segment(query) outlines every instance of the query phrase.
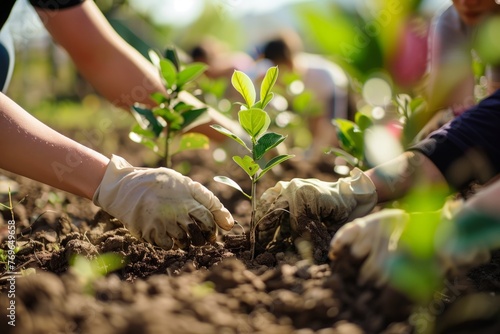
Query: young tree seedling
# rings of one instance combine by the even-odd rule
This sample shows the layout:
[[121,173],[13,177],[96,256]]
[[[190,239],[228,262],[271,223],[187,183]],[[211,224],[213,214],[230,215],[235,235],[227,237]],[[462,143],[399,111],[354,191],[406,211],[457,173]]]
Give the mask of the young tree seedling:
[[[167,49],[166,58],[162,58],[155,51],[150,50],[149,55],[152,62],[158,69],[168,95],[157,92],[150,96],[158,105],[151,109],[138,105],[132,106],[132,112],[137,122],[133,127],[129,135],[131,140],[142,144],[161,156],[165,167],[172,168],[171,157],[177,153],[187,150],[208,148],[209,141],[208,137],[202,134],[193,132],[183,133],[185,129],[201,116],[208,108],[197,108],[184,102],[179,99],[179,94],[186,90],[186,86],[201,75],[207,68],[206,64],[194,63],[181,67],[175,49]],[[172,143],[174,139],[179,139],[178,145],[174,151]]]
[[363,113],[358,111],[355,115],[355,119],[354,122],[346,119],[342,119],[338,118],[333,120],[333,124],[337,127],[337,134],[339,141],[340,148],[331,148],[328,153],[334,154],[343,158],[352,166],[362,169],[366,169],[365,162],[365,153],[364,151],[365,131],[374,124],[371,118]]
[[230,186],[236,189],[250,199],[252,208],[250,226],[250,235],[251,257],[254,258],[255,248],[255,232],[258,222],[255,221],[256,203],[256,186],[259,179],[275,166],[293,157],[294,156],[285,154],[277,156],[267,161],[264,156],[268,152],[277,146],[285,140],[286,136],[272,132],[267,132],[271,121],[268,113],[264,110],[273,97],[272,89],[278,77],[278,67],[271,67],[267,71],[260,88],[260,100],[256,102],[257,95],[253,82],[245,73],[235,70],[232,76],[231,81],[232,85],[241,95],[245,102],[240,104],[241,108],[238,114],[239,123],[250,138],[250,147],[239,137],[220,125],[212,125],[212,128],[234,140],[248,151],[251,155],[237,156],[231,158],[244,170],[251,180],[251,189],[250,194],[246,193],[236,182],[225,176],[215,176],[215,180]]

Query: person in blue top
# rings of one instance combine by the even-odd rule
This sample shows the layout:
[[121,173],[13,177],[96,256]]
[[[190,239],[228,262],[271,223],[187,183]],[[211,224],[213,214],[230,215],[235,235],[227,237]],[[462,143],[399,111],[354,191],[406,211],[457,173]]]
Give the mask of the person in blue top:
[[[176,246],[183,247],[193,244],[198,245],[214,241],[218,226],[226,230],[231,229],[234,223],[232,216],[212,192],[199,183],[170,169],[162,168],[152,169],[134,167],[116,154],[109,158],[64,136],[37,120],[4,93],[0,93],[0,168],[44,183],[91,200],[105,211],[119,219],[135,236],[166,249]],[[30,0],[48,31],[57,43],[66,50],[82,75],[94,86],[96,90],[115,105],[128,109],[136,102],[152,106],[154,102],[149,98],[151,93],[165,90],[155,67],[122,39],[110,26],[94,2],[89,0]],[[0,24],[1,30],[0,67],[1,86],[5,90],[13,64],[13,54],[5,23],[14,4],[14,0],[0,1]],[[189,103],[200,103],[194,97],[188,95],[181,97]],[[219,115],[211,110],[212,121],[224,123],[225,119],[216,119]]]
[[[500,88],[500,62],[485,62],[477,48],[478,36],[485,33],[480,31],[490,20],[500,18],[500,4],[493,0],[454,0],[442,12],[438,13],[432,21],[429,38],[429,53],[425,94],[430,103],[430,111],[436,113],[433,118],[419,136],[421,138],[477,103],[478,100]],[[474,73],[473,68],[475,63],[484,65],[484,73]],[[484,89],[478,89],[480,83],[476,75],[482,75],[484,79]]]
[[[300,217],[305,217],[331,225],[346,223],[333,237],[331,253],[334,258],[343,247],[349,247],[355,256],[361,259],[367,256],[380,261],[370,261],[365,264],[370,268],[364,271],[368,276],[378,271],[373,268],[381,265],[380,243],[374,241],[390,225],[394,229],[396,225],[405,221],[407,214],[402,210],[390,211],[386,213],[371,213],[372,209],[378,204],[399,199],[416,187],[430,186],[440,186],[449,195],[465,189],[474,182],[483,185],[479,191],[460,205],[456,205],[460,210],[452,210],[456,219],[473,214],[480,214],[483,222],[485,217],[490,217],[489,223],[500,223],[500,206],[498,200],[500,193],[500,144],[500,90],[498,90],[393,160],[363,172],[357,169],[352,170],[350,177],[340,179],[336,182],[328,182],[315,179],[294,179],[290,181],[281,181],[263,193],[256,220],[262,219],[258,227],[258,238],[262,248],[272,242],[282,224],[288,221],[284,215],[289,215],[289,221],[292,233],[298,234]],[[491,247],[500,246],[484,242],[474,244],[474,248],[465,254],[459,254],[442,250],[443,261],[450,270],[460,266],[475,265],[487,260]],[[450,233],[447,244],[452,243],[454,236]],[[442,203],[437,203],[436,211]]]

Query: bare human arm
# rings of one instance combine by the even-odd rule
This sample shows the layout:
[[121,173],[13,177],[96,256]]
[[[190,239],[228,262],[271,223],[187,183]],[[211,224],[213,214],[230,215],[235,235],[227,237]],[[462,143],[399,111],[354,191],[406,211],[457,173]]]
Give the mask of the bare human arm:
[[[155,102],[150,99],[150,94],[156,92],[167,93],[160,78],[158,71],[151,62],[150,62],[118,35],[93,1],[85,1],[81,4],[64,10],[48,10],[37,8],[37,12],[46,28],[57,43],[67,51],[84,78],[102,95],[113,104],[127,110],[135,103],[141,103],[153,107]],[[227,138],[211,128],[207,125],[213,123],[219,124],[238,133],[238,124],[209,106],[205,117],[195,124],[198,126],[195,131],[201,132],[216,140],[223,140]],[[180,98],[185,102],[197,106],[202,105],[201,101],[184,91]]]
[[398,199],[405,195],[409,190],[417,184],[421,186],[428,185],[446,185],[446,180],[439,170],[432,161],[420,152],[412,151],[408,151],[393,160],[375,167],[365,172],[367,176],[371,179],[375,186],[379,203],[385,202]]
[[115,32],[97,6],[93,1],[85,1],[80,5],[60,10],[49,10],[38,8],[36,10],[47,30],[58,44],[66,50],[83,76],[93,85],[95,89],[107,99],[116,105],[127,109],[136,102],[152,105],[149,95],[154,92],[165,92],[156,68],[136,50],[128,44]]
[[109,162],[108,158],[66,137],[40,122],[3,94],[0,94],[0,144],[1,150],[0,168],[7,170],[32,179],[91,200],[100,183]]
[[234,223],[232,216],[212,192],[199,183],[172,170],[164,168],[151,169],[133,167],[122,158],[115,156],[110,159],[66,137],[40,122],[0,92],[0,145],[2,152],[0,159],[0,168],[4,169],[91,200],[105,211],[116,217],[136,236],[166,249],[172,248],[174,243],[181,247],[185,247],[190,244],[201,245],[215,240],[216,226],[230,231]]

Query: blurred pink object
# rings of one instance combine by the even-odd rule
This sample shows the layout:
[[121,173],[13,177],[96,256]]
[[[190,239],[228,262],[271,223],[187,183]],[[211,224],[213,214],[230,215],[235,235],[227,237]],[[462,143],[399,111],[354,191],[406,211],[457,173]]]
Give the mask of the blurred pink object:
[[423,18],[413,18],[408,21],[403,28],[398,41],[394,52],[389,61],[388,66],[394,81],[397,85],[408,88],[418,83],[418,82],[426,72],[428,52],[428,40],[429,24]]

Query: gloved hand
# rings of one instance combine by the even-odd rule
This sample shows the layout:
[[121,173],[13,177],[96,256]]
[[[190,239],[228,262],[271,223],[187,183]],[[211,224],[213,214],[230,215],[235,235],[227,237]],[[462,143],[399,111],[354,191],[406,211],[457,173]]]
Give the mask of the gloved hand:
[[376,190],[372,180],[356,167],[351,173],[350,177],[340,179],[336,182],[327,182],[316,179],[293,179],[289,182],[280,181],[273,187],[265,191],[261,197],[256,211],[257,237],[259,245],[266,245],[273,241],[276,231],[285,221],[288,216],[291,232],[299,230],[297,224],[301,216],[323,222],[328,226],[335,223],[342,223],[366,214],[371,211],[377,202]]
[[119,219],[134,236],[166,249],[171,249],[175,243],[178,247],[183,248],[190,244],[198,246],[210,242],[214,242],[217,231],[216,224],[224,230],[229,230],[234,226],[234,221],[230,213],[221,203],[215,195],[202,185],[173,170],[165,168],[139,168],[131,166],[128,162],[119,156],[113,155],[107,168],[104,177],[94,195],[93,202],[111,215]]
[[436,232],[435,243],[439,258],[441,270],[445,273],[449,273],[456,274],[489,261],[491,256],[491,251],[500,247],[500,219],[491,215],[468,208],[465,206],[463,201],[448,201],[443,208],[442,213],[442,220]]
[[332,239],[330,246],[329,256],[330,260],[337,260],[337,257],[343,252],[344,248],[348,248],[353,257],[360,260],[365,259],[362,265],[358,279],[358,284],[364,284],[369,281],[373,281],[377,287],[386,283],[388,279],[388,272],[384,270],[389,256],[398,250],[400,238],[411,216],[403,210],[397,209],[385,209],[361,218],[358,218],[342,226],[336,233]]
[[[355,220],[341,227],[331,241],[329,255],[330,260],[337,260],[346,247],[353,257],[360,260],[364,259],[358,278],[360,285],[372,280],[377,287],[387,283],[389,276],[387,268],[388,261],[397,254],[410,253],[414,256],[428,259],[435,267],[438,275],[443,276],[450,273],[455,274],[489,261],[490,255],[490,250],[495,248],[491,245],[500,246],[498,235],[500,228],[492,228],[490,223],[488,229],[478,226],[484,218],[479,221],[467,220],[465,224],[460,222],[467,218],[461,213],[461,201],[447,201],[443,208],[437,211],[408,213],[399,209],[386,209]],[[421,244],[429,241],[427,247]],[[493,229],[497,229],[497,234],[492,233]],[[419,234],[418,239],[412,233]]]

